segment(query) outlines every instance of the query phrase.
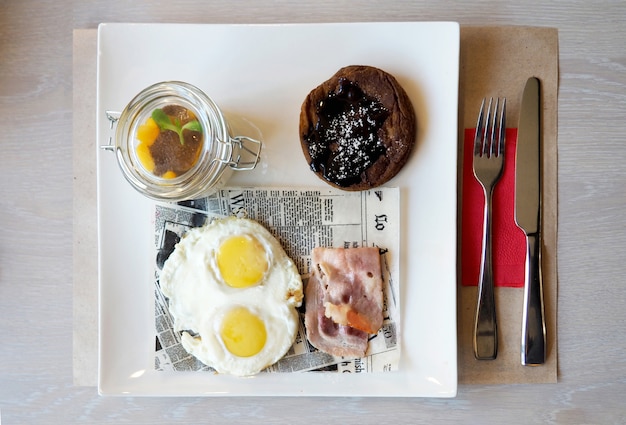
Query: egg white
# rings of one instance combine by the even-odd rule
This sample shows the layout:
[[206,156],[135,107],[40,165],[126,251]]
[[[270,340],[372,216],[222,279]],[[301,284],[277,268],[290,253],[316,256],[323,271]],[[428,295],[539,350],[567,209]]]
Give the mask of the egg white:
[[250,305],[238,304],[249,310],[263,321],[266,329],[267,337],[265,344],[260,352],[250,357],[239,357],[232,354],[226,347],[220,336],[220,330],[222,326],[222,320],[229,309],[236,306],[229,305],[216,311],[214,315],[208,315],[198,329],[199,335],[195,337],[184,331],[182,337],[182,345],[190,353],[204,363],[210,365],[219,372],[240,376],[252,375],[275,363],[282,358],[292,345],[297,333],[297,324],[298,318],[297,311],[285,303],[276,303],[272,305]]
[[[182,345],[189,353],[219,372],[242,376],[254,374],[279,360],[294,343],[298,326],[298,316],[296,308],[300,306],[303,298],[302,281],[294,263],[286,254],[280,244],[265,227],[252,220],[233,217],[214,221],[202,227],[190,230],[177,245],[165,264],[160,276],[160,285],[163,293],[169,300],[169,310],[173,317],[175,331],[193,331],[193,336],[188,332],[182,332]],[[268,269],[259,283],[247,288],[232,288],[224,282],[217,266],[217,255],[222,242],[235,235],[249,235],[254,237],[264,246],[268,261]],[[264,322],[267,334],[266,344],[260,352],[251,357],[237,357],[227,350],[220,336],[222,321],[227,311],[236,306],[246,307]]]

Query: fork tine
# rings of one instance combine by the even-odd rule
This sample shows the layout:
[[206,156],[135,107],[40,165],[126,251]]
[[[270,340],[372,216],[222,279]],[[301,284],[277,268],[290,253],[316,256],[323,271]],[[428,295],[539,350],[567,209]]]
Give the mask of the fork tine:
[[491,122],[492,122],[492,108],[493,98],[490,98],[487,110],[482,138],[482,155],[487,155],[485,156],[490,157],[492,153],[492,144],[493,130]]
[[[497,98],[493,109],[491,112],[492,114],[491,121],[489,121],[491,128],[488,141],[489,149],[489,157],[496,156],[499,149],[498,141],[500,140],[495,138],[499,136],[499,130],[497,127],[498,118],[499,102],[499,98]],[[491,107],[491,101],[490,104]]]
[[498,136],[498,155],[504,155],[505,151],[506,126],[506,122],[505,118],[506,114],[506,98],[503,98],[502,107],[500,113],[499,129]]
[[474,143],[474,155],[478,155],[481,154],[482,148],[482,136],[484,124],[483,118],[484,114],[485,99],[483,98],[480,109],[477,121],[476,128]]

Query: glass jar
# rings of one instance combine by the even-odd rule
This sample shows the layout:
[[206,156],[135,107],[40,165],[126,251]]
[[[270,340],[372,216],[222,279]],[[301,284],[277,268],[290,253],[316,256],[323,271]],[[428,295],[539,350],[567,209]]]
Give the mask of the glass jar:
[[[168,201],[177,201],[200,198],[208,195],[222,186],[230,176],[233,170],[249,170],[254,169],[259,159],[262,143],[258,140],[242,135],[233,136],[229,126],[221,110],[206,94],[196,87],[186,83],[177,81],[168,81],[155,84],[143,90],[133,98],[120,114],[107,111],[107,117],[116,124],[115,135],[102,148],[116,153],[117,161],[126,180],[139,192],[152,199]],[[177,173],[171,172],[157,174],[146,165],[145,154],[155,156],[156,142],[148,148],[139,146],[142,142],[138,137],[138,131],[152,118],[151,125],[155,127],[155,121],[164,122],[154,118],[154,112],[168,107],[170,105],[185,108],[194,122],[192,127],[196,138],[201,137],[201,143],[189,168]],[[180,149],[185,145],[183,134],[188,135],[187,130],[181,130],[182,123],[172,117],[170,127],[170,139],[180,137]],[[166,152],[162,152],[158,157],[172,156],[172,148],[176,149],[177,143],[172,143]],[[159,123],[159,132],[164,130]]]

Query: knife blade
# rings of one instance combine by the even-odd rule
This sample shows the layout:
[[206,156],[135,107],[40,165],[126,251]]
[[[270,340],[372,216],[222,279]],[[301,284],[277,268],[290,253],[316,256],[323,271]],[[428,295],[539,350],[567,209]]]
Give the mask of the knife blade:
[[545,363],[546,351],[546,336],[542,281],[541,253],[542,249],[541,226],[541,114],[540,83],[538,78],[529,78],[524,89],[519,118],[515,172],[515,221],[526,235],[526,250],[524,300],[522,322],[521,361],[522,365],[539,365]]

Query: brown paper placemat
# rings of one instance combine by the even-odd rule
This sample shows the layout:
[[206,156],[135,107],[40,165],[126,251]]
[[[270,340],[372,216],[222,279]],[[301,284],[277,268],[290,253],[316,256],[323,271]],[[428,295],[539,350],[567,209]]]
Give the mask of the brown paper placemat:
[[[507,127],[517,128],[522,93],[527,79],[534,76],[541,80],[543,111],[543,232],[543,276],[547,337],[547,357],[545,365],[533,367],[521,366],[520,354],[523,289],[517,288],[497,287],[496,294],[499,346],[496,361],[478,361],[474,358],[472,340],[474,318],[478,288],[458,285],[458,301],[459,383],[473,384],[518,383],[552,383],[557,381],[557,266],[556,262],[557,244],[557,106],[558,84],[558,32],[555,28],[508,27],[461,27],[460,87],[459,94],[459,140],[463,140],[464,129],[475,127],[480,104],[484,97],[507,97]],[[463,158],[461,150],[458,158]],[[462,217],[460,208],[458,218]]]
[[[471,340],[476,288],[459,286],[458,302],[459,320],[459,383],[501,383],[556,382],[557,371],[556,338],[556,239],[557,193],[556,121],[558,78],[558,32],[554,29],[515,27],[461,27],[460,113],[460,136],[464,129],[474,126],[479,103],[483,96],[507,96],[508,123],[516,123],[523,83],[530,74],[542,79],[544,94],[544,211],[545,234],[543,263],[548,335],[548,358],[545,366],[530,368],[519,364],[519,341],[521,330],[521,289],[499,288],[497,292],[501,344],[498,359],[490,362],[477,362],[473,357]],[[97,386],[98,317],[96,199],[95,144],[97,33],[95,29],[74,30],[73,102],[74,230],[73,272],[74,280],[74,347],[73,351],[74,385]]]

